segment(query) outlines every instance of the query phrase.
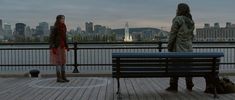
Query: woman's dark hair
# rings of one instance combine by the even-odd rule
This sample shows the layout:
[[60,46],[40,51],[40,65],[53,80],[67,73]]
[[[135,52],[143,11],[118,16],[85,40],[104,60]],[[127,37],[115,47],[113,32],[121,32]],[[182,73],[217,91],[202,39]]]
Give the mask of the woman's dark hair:
[[177,16],[185,16],[191,19],[192,21],[192,16],[190,12],[190,8],[187,4],[183,3],[180,3],[179,5],[178,3]]
[[56,17],[56,21],[54,25],[55,26],[57,26],[60,22],[61,18],[62,19],[66,17],[63,15],[59,15]]

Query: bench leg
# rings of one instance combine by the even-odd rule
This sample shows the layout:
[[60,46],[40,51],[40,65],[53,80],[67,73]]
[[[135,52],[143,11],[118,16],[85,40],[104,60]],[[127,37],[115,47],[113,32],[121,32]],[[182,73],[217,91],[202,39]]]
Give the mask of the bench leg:
[[117,90],[116,94],[120,94],[120,81],[118,77],[117,79]]
[[214,89],[214,97],[215,99],[218,98],[220,97],[217,95],[217,91],[215,86]]
[[219,84],[216,82],[219,82],[215,80],[217,80],[217,75],[214,75],[213,79],[214,78],[213,86],[214,84],[213,88],[214,86],[214,99],[219,98],[218,94],[217,96],[216,84]]

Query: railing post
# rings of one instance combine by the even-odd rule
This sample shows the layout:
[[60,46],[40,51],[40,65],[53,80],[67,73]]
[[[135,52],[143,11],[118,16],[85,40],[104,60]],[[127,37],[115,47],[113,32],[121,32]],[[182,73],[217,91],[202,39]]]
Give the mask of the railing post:
[[74,44],[73,42],[74,48],[74,68],[73,73],[79,73],[78,69],[77,66],[78,68],[77,57],[77,48],[78,50],[77,46],[77,42],[75,42]]
[[162,45],[162,41],[159,41],[158,46],[159,44],[158,50],[159,48],[159,52],[162,52],[162,48],[163,50]]

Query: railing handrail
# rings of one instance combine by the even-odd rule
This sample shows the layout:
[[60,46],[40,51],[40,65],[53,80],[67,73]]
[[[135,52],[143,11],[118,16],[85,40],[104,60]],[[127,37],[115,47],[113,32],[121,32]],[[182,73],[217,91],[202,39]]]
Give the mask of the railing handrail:
[[[128,49],[154,49],[159,51],[157,52],[161,52],[165,50],[166,50],[167,46],[165,45],[169,42],[164,42],[158,41],[160,42],[79,42],[69,43],[69,48],[75,52],[72,52],[74,56],[72,58],[74,62],[70,64],[66,64],[74,67],[74,73],[79,73],[78,66],[89,66],[102,65],[106,65],[110,66],[110,64],[103,63],[101,64],[82,64],[78,63],[78,53],[82,53],[78,50],[88,49],[86,50],[95,49],[95,50],[100,49],[104,50],[107,49],[123,49],[121,50]],[[7,50],[44,50],[48,51],[49,49],[49,43],[44,42],[42,43],[34,43],[30,42],[32,43],[0,43],[0,46],[3,46],[0,50],[6,51]],[[229,48],[233,50],[235,50],[235,46],[220,45],[216,45],[211,47],[194,45],[193,48],[197,48],[198,49],[203,48],[201,49],[208,48],[212,48],[216,49],[221,48]],[[16,65],[12,64],[10,65],[0,64],[0,66],[39,66],[37,65],[45,66],[49,66],[52,64],[20,64]],[[192,42],[195,44],[221,44],[219,43],[224,44],[222,43],[229,44],[235,44],[235,42]],[[235,62],[227,62],[229,63],[224,63],[227,64],[235,64]],[[92,47],[88,45],[97,45],[96,47]],[[41,45],[47,45],[45,46],[39,46]],[[23,47],[25,46],[30,46],[28,47]]]

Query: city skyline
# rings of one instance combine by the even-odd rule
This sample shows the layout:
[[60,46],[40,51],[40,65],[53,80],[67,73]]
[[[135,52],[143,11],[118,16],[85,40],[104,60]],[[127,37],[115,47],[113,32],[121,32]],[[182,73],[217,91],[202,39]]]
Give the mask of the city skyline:
[[37,26],[39,22],[48,22],[50,26],[54,23],[56,15],[60,14],[64,14],[66,17],[66,23],[69,29],[75,29],[79,25],[84,31],[85,27],[84,23],[90,21],[95,23],[93,24],[101,24],[105,26],[111,27],[113,29],[120,28],[124,27],[125,22],[129,22],[131,27],[151,27],[155,28],[166,27],[165,31],[170,29],[171,22],[174,17],[176,12],[176,8],[178,3],[184,2],[189,4],[197,27],[203,27],[203,23],[210,23],[219,22],[222,26],[227,22],[235,23],[235,18],[232,18],[235,14],[231,13],[233,8],[234,0],[228,0],[224,1],[218,0],[209,0],[205,1],[201,0],[194,1],[184,0],[174,0],[176,1],[168,0],[145,0],[147,1],[139,0],[135,0],[135,2],[128,0],[74,0],[70,1],[56,0],[56,2],[53,0],[48,1],[44,0],[20,0],[22,1],[14,0],[0,0],[0,18],[5,23],[11,24],[13,27],[15,23],[19,23],[21,22],[27,24],[28,26],[35,27]]

